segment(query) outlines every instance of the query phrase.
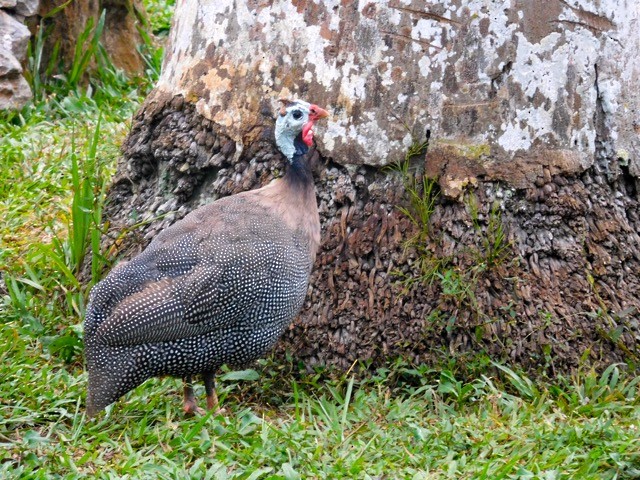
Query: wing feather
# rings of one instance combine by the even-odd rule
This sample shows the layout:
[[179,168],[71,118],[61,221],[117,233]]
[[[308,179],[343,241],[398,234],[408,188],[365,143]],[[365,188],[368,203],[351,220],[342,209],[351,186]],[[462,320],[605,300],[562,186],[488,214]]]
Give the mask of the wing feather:
[[294,235],[263,206],[251,204],[240,195],[214,203],[193,212],[180,222],[158,234],[145,251],[123,266],[115,268],[92,292],[86,324],[89,339],[112,345],[131,345],[172,341],[203,335],[247,321],[252,312],[263,311],[263,304],[272,292],[274,278],[279,278],[278,289],[295,280],[290,277],[294,260],[290,257]]
[[245,250],[235,245],[233,251],[225,250],[219,251],[217,257],[224,260],[217,264],[210,262],[197,265],[184,275],[164,278],[149,283],[140,290],[124,299],[114,308],[112,313],[98,328],[96,338],[112,346],[165,342],[203,335],[221,329],[229,328],[245,319],[249,311],[262,301],[276,267],[268,261],[262,263],[248,261]]

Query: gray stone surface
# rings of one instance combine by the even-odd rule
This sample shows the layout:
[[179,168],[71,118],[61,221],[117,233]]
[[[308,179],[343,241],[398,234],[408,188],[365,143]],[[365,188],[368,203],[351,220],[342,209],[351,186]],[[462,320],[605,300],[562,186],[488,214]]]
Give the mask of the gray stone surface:
[[29,16],[36,13],[38,5],[38,0],[18,0],[18,3],[6,0],[0,0],[0,7],[12,7],[10,11],[0,9],[0,110],[21,108],[29,101],[32,96],[28,83],[22,75],[23,69],[21,63],[25,61],[30,33],[29,29],[22,22],[25,16]]
[[8,110],[19,109],[27,103],[31,99],[32,95],[31,91],[27,82],[21,75],[15,75],[14,76],[0,77],[0,110]]
[[40,4],[39,0],[16,0],[15,11],[19,14],[27,17],[35,15],[38,11],[39,5]]
[[0,9],[0,50],[11,52],[19,61],[23,61],[26,57],[27,49],[30,33],[27,27],[8,13]]
[[22,74],[22,67],[19,61],[9,52],[4,50],[0,50],[0,78],[10,75]]

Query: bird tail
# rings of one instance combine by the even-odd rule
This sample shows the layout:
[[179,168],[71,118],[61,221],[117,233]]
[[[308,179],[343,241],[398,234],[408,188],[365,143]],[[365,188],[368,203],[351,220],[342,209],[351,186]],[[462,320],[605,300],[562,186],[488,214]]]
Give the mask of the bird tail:
[[141,375],[140,369],[137,369],[135,359],[126,351],[114,351],[108,347],[87,349],[86,355],[87,359],[88,385],[86,404],[86,412],[89,417],[93,417],[122,396],[142,383],[146,380],[146,376]]
[[89,418],[93,417],[96,415],[112,402],[106,400],[104,393],[105,393],[104,382],[97,378],[95,374],[89,373],[89,382],[86,403],[86,411]]

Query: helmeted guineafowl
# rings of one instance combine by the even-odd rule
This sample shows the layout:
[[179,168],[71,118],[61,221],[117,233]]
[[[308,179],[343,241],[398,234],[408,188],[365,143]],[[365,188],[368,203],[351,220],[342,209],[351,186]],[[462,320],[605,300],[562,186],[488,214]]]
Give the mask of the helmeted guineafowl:
[[222,364],[241,365],[260,357],[271,347],[302,307],[320,239],[320,227],[311,168],[308,159],[313,141],[313,123],[329,114],[325,110],[303,101],[283,101],[275,126],[276,145],[289,161],[286,174],[262,188],[223,198],[199,208],[155,237],[145,250],[130,261],[118,265],[92,289],[84,325],[85,351],[88,376],[87,412],[91,417],[150,377],[168,375],[185,378],[184,408],[188,413],[198,410],[191,386],[191,375],[203,375],[209,409],[218,407],[213,375]]

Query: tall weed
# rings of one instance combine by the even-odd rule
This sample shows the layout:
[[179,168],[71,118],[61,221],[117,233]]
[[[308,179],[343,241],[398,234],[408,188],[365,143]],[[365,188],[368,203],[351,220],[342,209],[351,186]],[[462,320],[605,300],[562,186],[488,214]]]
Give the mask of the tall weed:
[[98,50],[100,37],[101,37],[105,22],[105,10],[103,10],[94,29],[94,19],[90,17],[84,29],[79,36],[75,48],[73,60],[69,73],[66,79],[69,87],[73,89],[80,83],[86,73],[91,61],[95,58]]
[[4,274],[9,303],[13,316],[27,333],[39,338],[50,350],[70,362],[80,350],[81,344],[77,320],[84,315],[86,294],[89,288],[99,280],[107,261],[100,250],[102,208],[105,200],[108,181],[108,174],[98,149],[103,119],[99,116],[93,127],[86,127],[81,136],[73,132],[70,142],[70,150],[63,148],[58,158],[60,166],[68,162],[69,168],[71,201],[65,225],[61,230],[54,220],[48,227],[45,237],[50,237],[50,242],[43,239],[33,243],[21,259]]
[[[45,21],[52,13],[45,15],[29,45],[28,56],[28,69],[24,72],[34,94],[33,104],[27,106],[21,114],[27,118],[37,112],[43,112],[46,117],[53,118],[68,117],[78,119],[94,112],[101,111],[107,116],[123,121],[131,117],[134,105],[141,101],[146,92],[151,89],[159,74],[163,51],[156,47],[152,37],[141,27],[140,32],[143,42],[139,49],[146,66],[145,74],[139,77],[131,77],[116,67],[100,40],[105,28],[105,10],[96,21],[91,17],[77,39],[72,58],[63,63],[60,52],[60,45],[57,43],[51,47],[47,41],[51,32]],[[49,53],[47,64],[43,64],[46,48],[53,48]],[[67,6],[68,2],[53,10],[57,12]]]

